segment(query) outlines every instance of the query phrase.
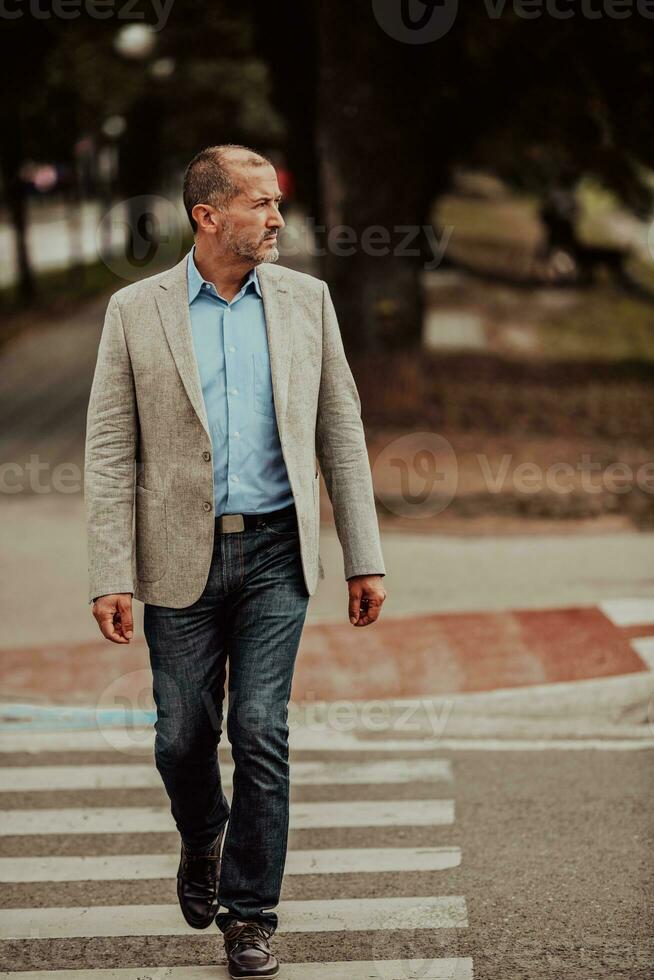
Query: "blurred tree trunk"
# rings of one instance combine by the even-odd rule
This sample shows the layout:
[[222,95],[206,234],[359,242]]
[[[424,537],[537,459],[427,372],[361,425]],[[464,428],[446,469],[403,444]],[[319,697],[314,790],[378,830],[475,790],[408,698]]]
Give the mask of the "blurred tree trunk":
[[273,101],[287,122],[287,132],[283,147],[295,180],[297,200],[319,221],[322,210],[320,185],[316,157],[316,110],[318,63],[316,40],[316,16],[313,4],[304,0],[288,0],[283,4],[262,4],[255,0],[251,13],[257,40],[257,45],[271,71]]
[[119,186],[125,200],[128,229],[123,253],[131,269],[140,268],[146,270],[158,252],[159,240],[159,228],[154,217],[155,211],[153,196],[160,190],[162,149],[161,144],[161,124],[164,108],[160,97],[152,92],[135,99],[127,114],[127,126],[121,145],[119,157]]
[[421,341],[423,310],[421,274],[427,260],[434,267],[434,236],[439,237],[438,229],[423,230],[430,224],[431,202],[448,184],[453,155],[467,145],[473,132],[461,115],[458,103],[462,82],[443,84],[462,59],[457,47],[447,60],[440,51],[436,61],[433,48],[400,43],[389,37],[376,22],[370,4],[321,3],[317,0],[290,0],[282,9],[273,6],[256,14],[262,48],[272,72],[274,99],[290,125],[287,146],[292,164],[298,171],[298,188],[310,210],[309,222],[316,226],[316,247],[322,259],[321,273],[329,282],[347,348],[360,351],[417,345]]
[[17,287],[18,296],[23,304],[32,303],[36,294],[35,280],[32,269],[27,242],[27,222],[26,189],[18,174],[19,156],[10,150],[10,140],[6,140],[1,155],[2,180],[5,191],[5,198],[14,235],[16,266],[18,274]]
[[421,274],[423,233],[431,190],[425,191],[429,163],[421,143],[422,125],[419,115],[419,73],[407,63],[407,46],[391,41],[372,20],[368,6],[349,5],[345,12],[339,4],[316,4],[321,70],[318,97],[318,151],[325,222],[331,238],[324,232],[318,235],[317,247],[324,249],[323,270],[333,296],[346,347],[359,353],[385,347],[409,347],[420,343],[423,312]]

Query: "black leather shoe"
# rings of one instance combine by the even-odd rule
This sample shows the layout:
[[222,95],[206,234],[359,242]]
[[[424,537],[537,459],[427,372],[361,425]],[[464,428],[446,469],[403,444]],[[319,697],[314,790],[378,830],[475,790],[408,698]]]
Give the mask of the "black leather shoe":
[[271,952],[268,941],[271,934],[263,927],[252,921],[235,920],[223,932],[230,977],[234,980],[254,980],[254,978],[273,978],[279,973],[279,962]]
[[184,842],[181,843],[181,855],[177,878],[177,892],[181,910],[188,924],[197,929],[204,929],[210,926],[214,920],[219,908],[218,895],[221,845],[224,832],[224,827],[213,847],[205,854],[196,854],[187,852]]

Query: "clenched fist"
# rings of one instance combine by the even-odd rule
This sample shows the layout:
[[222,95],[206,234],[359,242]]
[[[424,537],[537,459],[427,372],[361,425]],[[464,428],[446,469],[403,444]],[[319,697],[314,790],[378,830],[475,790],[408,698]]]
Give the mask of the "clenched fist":
[[372,575],[356,576],[347,580],[349,599],[348,614],[352,625],[360,627],[369,625],[377,620],[380,614],[382,605],[387,595],[382,583],[382,576],[377,574]]
[[105,595],[97,598],[92,607],[92,613],[103,635],[114,643],[129,643],[133,635],[132,593]]

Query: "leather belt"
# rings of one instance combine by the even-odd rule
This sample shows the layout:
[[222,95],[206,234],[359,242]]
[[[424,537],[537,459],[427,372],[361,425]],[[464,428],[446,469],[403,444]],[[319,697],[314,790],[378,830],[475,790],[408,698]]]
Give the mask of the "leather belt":
[[216,529],[219,533],[230,533],[241,532],[245,530],[254,530],[262,523],[272,521],[277,518],[288,516],[295,513],[295,503],[291,504],[281,509],[265,513],[245,514],[227,514],[216,517],[215,521]]

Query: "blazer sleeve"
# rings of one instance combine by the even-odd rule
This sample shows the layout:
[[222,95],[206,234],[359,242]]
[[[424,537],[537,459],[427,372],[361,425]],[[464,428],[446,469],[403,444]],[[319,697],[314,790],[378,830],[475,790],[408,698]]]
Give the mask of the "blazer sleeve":
[[100,342],[88,406],[85,448],[84,481],[90,601],[101,595],[134,592],[133,565],[135,469],[138,432],[137,409],[133,374],[119,305],[114,295],[108,305]]
[[385,574],[370,467],[361,415],[360,398],[346,357],[334,306],[327,284],[323,281],[322,315],[323,331],[322,367],[316,421],[316,452],[333,509],[337,534],[343,551],[345,579],[360,575]]

